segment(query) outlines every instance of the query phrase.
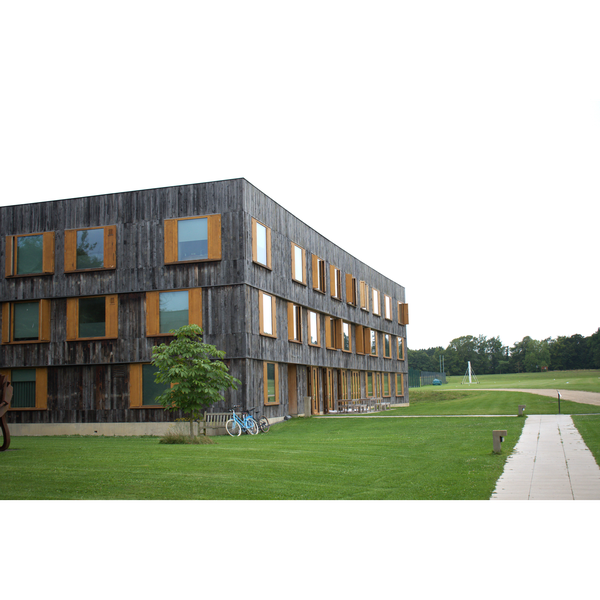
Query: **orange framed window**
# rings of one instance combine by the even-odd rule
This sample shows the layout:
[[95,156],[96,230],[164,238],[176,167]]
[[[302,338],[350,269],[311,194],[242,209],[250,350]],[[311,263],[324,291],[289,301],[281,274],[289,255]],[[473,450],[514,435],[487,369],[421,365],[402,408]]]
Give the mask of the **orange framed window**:
[[130,408],[164,408],[156,399],[159,396],[172,385],[155,382],[155,376],[159,369],[151,364],[138,363],[129,365],[130,373]]
[[390,374],[388,373],[382,373],[382,393],[383,397],[390,397],[391,395],[391,381]]
[[5,276],[10,277],[40,275],[53,274],[55,267],[55,236],[54,232],[39,233],[7,236],[5,244]]
[[392,357],[392,346],[391,335],[386,333],[384,334],[383,335],[383,347],[384,355],[383,353],[384,358],[391,359]]
[[381,316],[381,309],[380,294],[379,290],[378,290],[374,288],[372,290],[372,311],[374,315]]
[[35,368],[0,369],[0,375],[3,375],[10,381],[13,388],[13,396],[11,400],[9,411],[46,410],[48,393],[47,390],[47,367]]
[[275,296],[259,290],[259,317],[260,333],[261,335],[275,338],[277,336],[276,325],[276,300]]
[[116,225],[110,226],[65,230],[64,235],[64,269],[66,273],[80,271],[101,270],[116,269]]
[[288,340],[293,341],[301,344],[303,340],[302,329],[302,307],[291,302],[288,302]]
[[364,281],[360,281],[360,307],[362,310],[369,311],[369,286]]
[[118,295],[114,295],[74,298],[67,298],[67,331],[66,336],[68,341],[83,339],[111,339],[118,338]]
[[292,242],[291,245],[292,275],[292,281],[306,285],[306,253],[305,249]]
[[51,302],[48,298],[34,301],[6,302],[2,304],[2,344],[39,343],[50,342]]
[[353,306],[357,306],[357,279],[347,272],[345,279],[346,279],[346,303]]
[[310,310],[307,310],[308,332],[308,344],[312,346],[321,346],[320,314]]
[[396,373],[396,396],[400,397],[404,396],[404,375],[401,373]]
[[393,317],[392,316],[392,298],[384,293],[384,318],[391,321]]
[[313,254],[312,257],[312,273],[313,289],[321,293],[325,294],[326,290],[325,265],[324,260]]
[[146,292],[146,337],[173,336],[170,332],[184,325],[196,324],[202,328],[202,287],[180,290]]
[[217,261],[222,259],[222,249],[221,214],[216,214],[170,219],[164,219],[164,264],[171,264],[187,262]]
[[370,339],[369,350],[369,354],[372,356],[378,356],[378,338],[377,331],[370,329],[369,332]]
[[405,345],[404,338],[397,336],[397,359],[400,360],[404,360],[404,359],[405,351],[404,353]]
[[271,229],[254,218],[252,218],[252,252],[253,262],[261,265],[269,269],[272,269],[271,255]]
[[279,398],[279,383],[278,364],[271,362],[264,362],[263,365],[264,405],[277,405],[280,403]]
[[330,264],[330,293],[331,297],[337,300],[342,301],[341,275],[341,270],[334,266]]

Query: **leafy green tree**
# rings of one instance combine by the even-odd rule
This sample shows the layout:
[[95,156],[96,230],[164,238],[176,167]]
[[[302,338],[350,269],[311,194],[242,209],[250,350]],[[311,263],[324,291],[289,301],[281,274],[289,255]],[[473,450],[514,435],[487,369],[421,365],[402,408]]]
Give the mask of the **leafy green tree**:
[[540,371],[542,367],[547,367],[550,363],[550,338],[541,341],[530,339],[527,344],[525,357],[523,362],[526,372],[535,372]]
[[229,374],[227,367],[222,361],[226,353],[202,341],[202,329],[196,325],[188,325],[172,331],[175,337],[169,344],[163,344],[153,348],[152,364],[158,368],[155,379],[157,383],[171,384],[173,385],[158,397],[158,401],[168,410],[180,410],[190,415],[190,437],[194,437],[193,430],[193,420],[198,419],[200,413],[210,405],[223,399],[222,392],[230,388],[236,389],[241,382]]

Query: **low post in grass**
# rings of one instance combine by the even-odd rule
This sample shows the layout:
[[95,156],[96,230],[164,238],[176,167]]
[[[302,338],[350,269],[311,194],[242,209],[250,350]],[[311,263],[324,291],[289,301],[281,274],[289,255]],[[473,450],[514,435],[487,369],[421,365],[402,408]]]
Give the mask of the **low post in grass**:
[[518,408],[518,416],[523,418],[526,407],[526,405],[519,405]]
[[493,452],[497,454],[501,454],[501,444],[504,440],[504,439],[507,434],[507,430],[493,430]]

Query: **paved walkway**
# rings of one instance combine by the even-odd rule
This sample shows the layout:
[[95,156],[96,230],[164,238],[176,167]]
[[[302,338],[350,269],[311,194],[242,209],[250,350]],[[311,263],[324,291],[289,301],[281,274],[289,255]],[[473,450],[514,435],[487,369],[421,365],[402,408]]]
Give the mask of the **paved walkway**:
[[526,419],[522,434],[512,454],[507,460],[504,471],[490,500],[600,500],[600,469],[569,415],[529,415]]

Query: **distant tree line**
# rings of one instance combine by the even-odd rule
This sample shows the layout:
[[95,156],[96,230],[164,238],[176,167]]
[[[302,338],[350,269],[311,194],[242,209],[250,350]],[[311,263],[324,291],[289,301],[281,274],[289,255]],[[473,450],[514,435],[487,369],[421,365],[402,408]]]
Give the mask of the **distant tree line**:
[[469,360],[476,374],[494,374],[528,372],[548,370],[600,369],[600,327],[595,333],[587,337],[577,334],[567,337],[549,338],[539,341],[527,336],[511,347],[503,345],[499,337],[488,338],[482,335],[476,336],[462,336],[451,341],[447,348],[438,347],[425,350],[408,350],[408,361],[411,368],[426,371],[439,371],[442,367],[448,375],[464,375]]

